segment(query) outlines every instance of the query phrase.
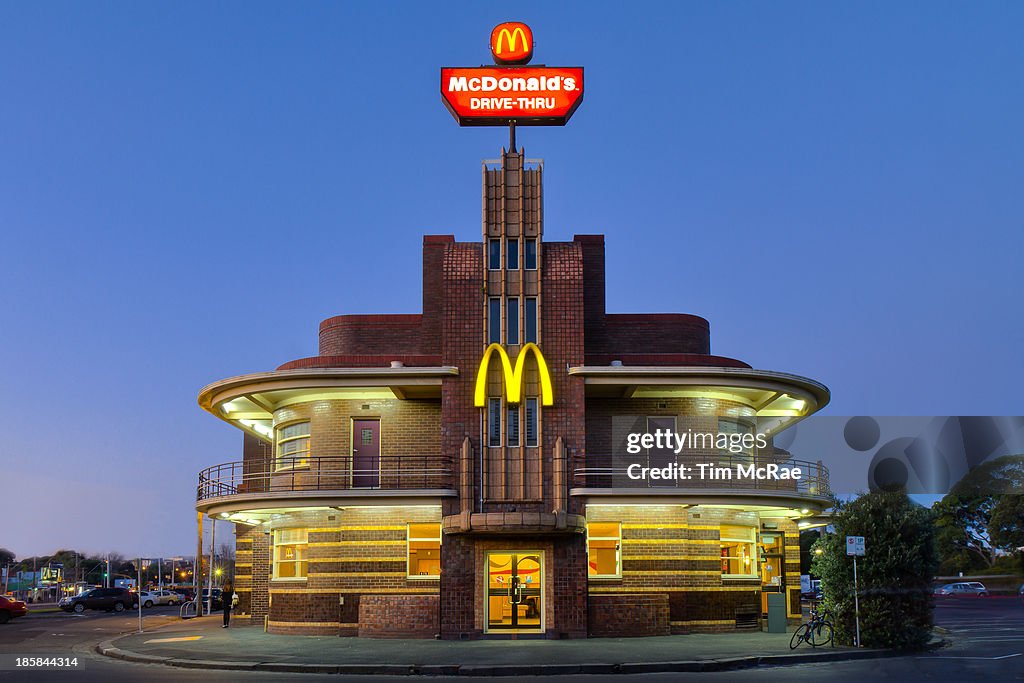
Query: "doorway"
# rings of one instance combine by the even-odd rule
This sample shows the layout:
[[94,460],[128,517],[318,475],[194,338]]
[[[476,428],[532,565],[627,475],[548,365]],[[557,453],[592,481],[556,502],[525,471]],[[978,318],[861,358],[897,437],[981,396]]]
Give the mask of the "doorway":
[[380,488],[380,419],[358,419],[352,421],[352,488]]
[[514,552],[487,552],[486,558],[487,612],[486,616],[487,632],[517,632],[538,633],[543,632],[543,571],[540,551],[530,551]]

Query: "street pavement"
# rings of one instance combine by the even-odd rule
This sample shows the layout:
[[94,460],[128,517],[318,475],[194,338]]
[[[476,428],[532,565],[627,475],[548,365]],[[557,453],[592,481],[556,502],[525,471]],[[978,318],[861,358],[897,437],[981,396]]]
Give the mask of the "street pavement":
[[[138,627],[136,612],[121,615],[91,612],[80,615],[57,613],[31,615],[0,627],[0,654],[77,655],[83,667],[74,673],[0,671],[3,680],[48,680],[69,675],[81,680],[131,680],[174,681],[197,676],[216,681],[302,680],[339,679],[335,676],[281,672],[190,670],[158,664],[137,664],[104,657],[95,652],[96,643],[129,635],[116,643],[119,647],[167,638],[203,636],[196,640],[149,644],[148,648],[167,647],[184,656],[240,661],[338,661],[335,654],[349,650],[346,661],[355,662],[359,650],[365,663],[376,647],[386,656],[385,662],[422,661],[420,654],[432,648],[466,663],[504,661],[566,663],[598,652],[604,661],[653,661],[649,655],[672,647],[673,658],[712,658],[725,654],[726,644],[732,656],[768,651],[788,655],[788,634],[733,634],[717,636],[692,635],[662,639],[597,639],[585,641],[479,641],[468,643],[429,641],[380,641],[364,639],[266,635],[258,627],[219,629],[216,616],[182,623],[175,608],[156,608],[144,611],[146,634],[131,635]],[[946,629],[952,644],[935,652],[881,659],[761,667],[713,673],[667,673],[588,675],[557,675],[565,683],[600,683],[633,679],[652,682],[694,680],[749,681],[900,680],[982,681],[1024,679],[1024,603],[1010,598],[962,599],[940,602],[936,611],[936,623]],[[410,676],[345,676],[345,681],[410,681]],[[213,653],[213,643],[234,644],[225,651]],[[486,680],[477,676],[457,676],[459,681]],[[554,680],[554,675],[530,676],[530,680]]]

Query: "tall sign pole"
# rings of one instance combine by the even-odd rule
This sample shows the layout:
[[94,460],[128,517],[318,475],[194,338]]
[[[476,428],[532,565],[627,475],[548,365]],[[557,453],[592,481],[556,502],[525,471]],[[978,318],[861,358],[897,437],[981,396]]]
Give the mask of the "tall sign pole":
[[865,538],[862,536],[847,536],[847,555],[853,557],[854,598],[855,600],[855,622],[856,626],[855,639],[855,647],[861,647],[859,616],[859,594],[857,570],[857,556],[865,556]]

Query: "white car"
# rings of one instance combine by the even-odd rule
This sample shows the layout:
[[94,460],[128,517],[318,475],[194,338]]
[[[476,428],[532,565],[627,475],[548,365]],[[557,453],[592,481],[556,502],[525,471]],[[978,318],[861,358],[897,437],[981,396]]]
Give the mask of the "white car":
[[150,593],[158,598],[157,604],[162,605],[179,605],[182,601],[182,597],[180,594],[167,590],[158,590],[156,591],[150,591]]
[[180,597],[175,594],[171,594],[169,591],[142,591],[139,595],[139,600],[143,607],[149,608],[156,605],[171,604],[171,599],[169,595],[172,595],[176,598]]

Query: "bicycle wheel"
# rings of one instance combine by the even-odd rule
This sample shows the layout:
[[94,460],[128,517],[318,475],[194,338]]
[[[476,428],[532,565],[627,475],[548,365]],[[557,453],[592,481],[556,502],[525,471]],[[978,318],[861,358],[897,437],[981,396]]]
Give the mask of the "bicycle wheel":
[[833,639],[833,628],[831,624],[823,620],[817,622],[810,626],[807,638],[808,642],[814,647],[829,645]]
[[790,644],[790,649],[796,649],[803,640],[807,640],[810,626],[806,623],[799,626],[793,634]]

